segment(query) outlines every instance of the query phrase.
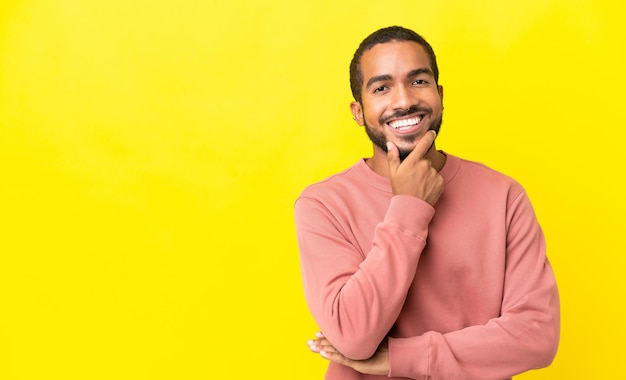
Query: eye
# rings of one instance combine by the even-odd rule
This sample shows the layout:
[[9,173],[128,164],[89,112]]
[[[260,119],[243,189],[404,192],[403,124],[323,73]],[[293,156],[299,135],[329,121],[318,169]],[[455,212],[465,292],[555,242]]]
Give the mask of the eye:
[[377,93],[385,91],[388,88],[385,86],[378,86],[380,87],[376,87],[373,91],[375,93]]
[[417,79],[413,81],[413,84],[416,85],[424,85],[428,84],[428,81],[423,79]]

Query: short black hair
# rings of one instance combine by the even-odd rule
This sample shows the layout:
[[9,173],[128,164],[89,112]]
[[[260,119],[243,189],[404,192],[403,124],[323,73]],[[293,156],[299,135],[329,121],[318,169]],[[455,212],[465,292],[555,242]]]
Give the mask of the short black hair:
[[380,29],[371,34],[362,41],[355,53],[350,64],[350,85],[354,99],[360,103],[362,99],[362,94],[363,76],[361,70],[361,59],[363,54],[378,44],[396,41],[412,41],[417,43],[423,47],[429,56],[432,69],[435,81],[438,85],[439,73],[436,58],[434,51],[430,44],[421,36],[412,30],[399,26],[392,26]]

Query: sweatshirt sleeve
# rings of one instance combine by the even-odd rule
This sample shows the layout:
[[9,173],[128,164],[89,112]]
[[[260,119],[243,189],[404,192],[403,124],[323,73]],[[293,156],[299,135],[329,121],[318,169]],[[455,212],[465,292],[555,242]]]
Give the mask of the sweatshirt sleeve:
[[305,197],[298,198],[295,207],[295,217],[305,295],[309,308],[320,329],[339,351],[348,358],[357,360],[371,357],[398,317],[415,274],[420,255],[426,243],[428,225],[434,214],[434,209],[427,203],[411,196],[399,195],[391,198],[390,204],[383,221],[376,226],[370,252],[362,252],[349,237],[350,232],[330,210],[317,200]]
[[544,238],[527,195],[523,191],[509,205],[507,213],[506,266],[503,301],[500,316],[488,321],[485,325],[473,326],[443,334],[432,331],[416,337],[389,339],[390,376],[418,379],[504,379],[528,370],[548,366],[555,356],[559,341],[560,317],[558,292],[553,272],[546,257]]

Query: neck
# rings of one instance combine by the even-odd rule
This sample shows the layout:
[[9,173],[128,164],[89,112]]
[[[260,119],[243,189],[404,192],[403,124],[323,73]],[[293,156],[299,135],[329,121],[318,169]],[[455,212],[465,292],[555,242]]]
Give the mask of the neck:
[[[389,178],[389,165],[386,152],[375,146],[374,149],[374,153],[372,157],[366,160],[367,165],[376,173],[385,177]],[[446,155],[436,149],[434,144],[423,157],[431,161],[432,167],[439,171],[442,169],[446,161]]]

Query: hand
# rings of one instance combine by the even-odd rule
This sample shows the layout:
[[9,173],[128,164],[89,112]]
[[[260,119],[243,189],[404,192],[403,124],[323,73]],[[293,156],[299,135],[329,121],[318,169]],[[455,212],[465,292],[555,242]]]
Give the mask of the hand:
[[391,142],[387,143],[388,152],[387,157],[389,165],[389,171],[393,194],[396,195],[402,194],[411,195],[423,200],[434,206],[443,191],[444,183],[443,178],[431,164],[430,160],[424,157],[432,145],[436,136],[436,132],[432,131],[432,133],[428,132],[418,141],[413,151],[408,155],[404,161],[400,161],[398,148]]
[[326,359],[339,364],[350,367],[359,372],[364,374],[379,375],[388,375],[389,371],[389,358],[386,338],[381,344],[373,356],[368,359],[362,360],[353,360],[345,357],[327,340],[321,332],[316,334],[317,339],[311,340],[307,342],[311,351],[319,354]]

